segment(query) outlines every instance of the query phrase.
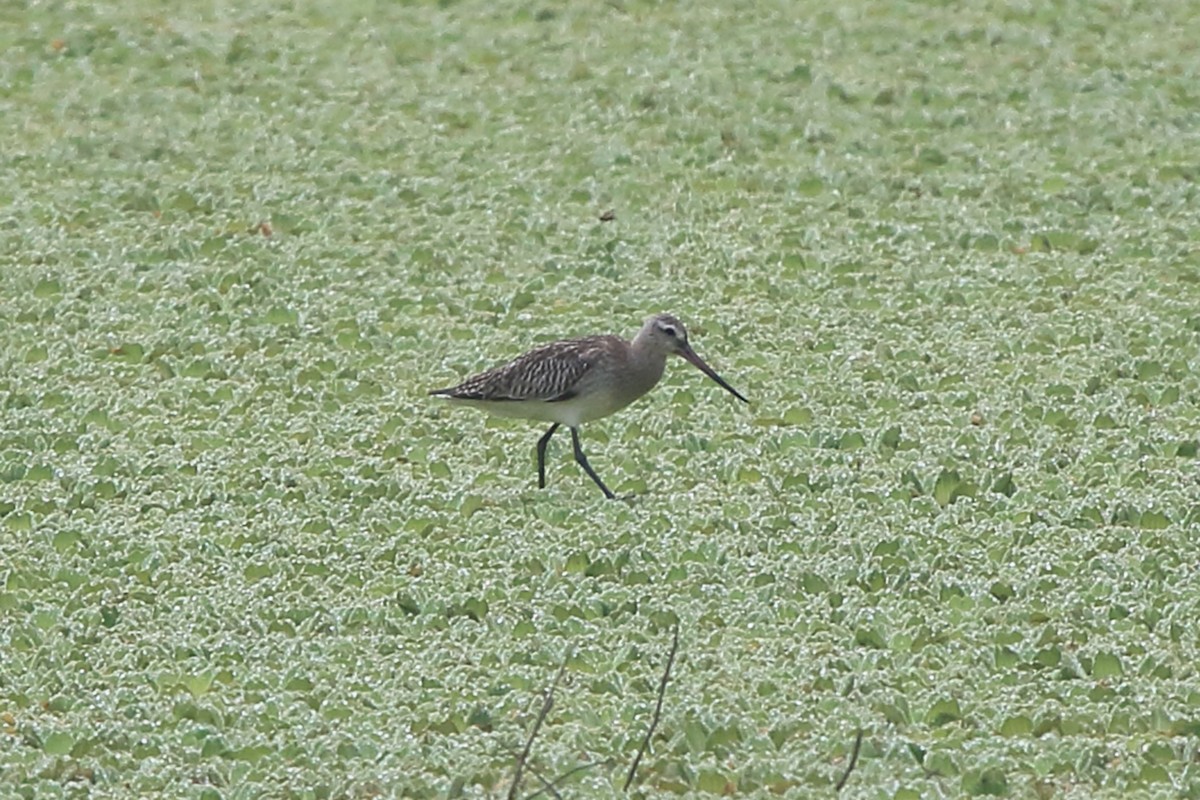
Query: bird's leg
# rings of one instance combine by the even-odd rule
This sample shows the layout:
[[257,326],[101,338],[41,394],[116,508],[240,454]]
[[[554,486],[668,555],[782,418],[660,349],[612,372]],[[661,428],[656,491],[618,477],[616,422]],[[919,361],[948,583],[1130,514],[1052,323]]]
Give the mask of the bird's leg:
[[545,456],[548,443],[552,436],[559,426],[559,423],[554,423],[544,435],[538,441],[537,448],[539,483],[539,488],[545,488],[546,484],[545,473]]
[[602,481],[587,461],[580,444],[579,433],[577,427],[570,427],[571,431],[575,457],[577,462],[594,481],[604,493],[607,498],[614,500],[615,496]]

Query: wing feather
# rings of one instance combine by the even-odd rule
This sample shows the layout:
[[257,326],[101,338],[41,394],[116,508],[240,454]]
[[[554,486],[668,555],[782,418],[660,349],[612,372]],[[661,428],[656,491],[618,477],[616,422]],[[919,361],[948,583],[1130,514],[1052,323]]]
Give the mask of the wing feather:
[[472,377],[454,387],[438,390],[432,393],[459,399],[499,402],[508,401],[529,401],[562,402],[578,395],[578,385],[595,366],[606,350],[622,340],[611,336],[598,336],[552,343],[528,352],[510,362]]

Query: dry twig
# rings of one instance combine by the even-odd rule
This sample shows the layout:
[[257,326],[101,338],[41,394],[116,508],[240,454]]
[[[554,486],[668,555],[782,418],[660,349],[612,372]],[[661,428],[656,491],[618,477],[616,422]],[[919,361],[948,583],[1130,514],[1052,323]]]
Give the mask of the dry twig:
[[648,751],[652,736],[659,722],[666,688],[674,661],[677,653],[679,641],[679,625],[677,621],[673,629],[673,639],[667,662],[659,685],[655,709],[649,726],[644,739],[631,765],[623,790],[628,791],[634,781],[637,769],[644,754]]
[[859,755],[864,734],[863,729],[859,727],[852,750],[849,763],[845,771],[840,779],[835,786],[835,791],[840,791],[845,785],[856,766]]
[[544,694],[543,703],[522,751],[518,756],[516,762],[513,781],[507,796],[509,800],[515,800],[532,746],[540,728],[553,705],[555,689],[562,679],[570,653],[564,659],[551,685]]
[[526,800],[532,800],[540,795],[544,792],[549,792],[559,797],[556,786],[572,775],[585,770],[598,766],[611,764],[611,760],[605,759],[606,760],[595,762],[590,762],[579,765],[567,771],[553,780],[548,782],[544,780],[541,776],[536,776],[543,782],[544,788],[530,794]]

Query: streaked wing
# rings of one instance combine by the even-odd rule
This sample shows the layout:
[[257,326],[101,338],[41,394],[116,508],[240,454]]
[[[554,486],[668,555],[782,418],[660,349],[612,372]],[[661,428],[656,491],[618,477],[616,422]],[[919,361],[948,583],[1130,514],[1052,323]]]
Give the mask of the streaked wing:
[[508,363],[470,378],[457,386],[432,392],[457,399],[489,401],[563,401],[575,396],[579,383],[600,359],[605,350],[624,342],[615,336],[596,336],[557,342],[533,350]]

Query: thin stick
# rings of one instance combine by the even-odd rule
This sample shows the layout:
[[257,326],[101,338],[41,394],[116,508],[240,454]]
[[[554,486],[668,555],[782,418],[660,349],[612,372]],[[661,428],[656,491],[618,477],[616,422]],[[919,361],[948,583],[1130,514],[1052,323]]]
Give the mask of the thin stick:
[[513,781],[507,796],[509,800],[516,800],[526,763],[534,741],[541,726],[553,705],[554,690],[558,685],[564,673],[570,653],[564,659],[550,687],[546,690],[541,708],[532,728],[522,751],[517,757]]
[[550,792],[556,800],[562,800],[562,796],[557,790],[553,782],[545,778],[540,772],[531,765],[527,768],[544,787],[529,797],[533,797],[544,791]]
[[559,796],[554,786],[564,781],[573,774],[598,766],[605,766],[611,764],[611,760],[605,759],[606,760],[595,762],[591,762],[579,765],[569,770],[548,783],[539,775],[539,780],[544,781],[545,787],[529,795],[525,800],[532,800],[547,791],[554,793],[556,797]]
[[628,791],[634,781],[637,769],[644,754],[648,751],[653,733],[659,723],[666,688],[674,661],[677,653],[679,641],[679,624],[677,620],[673,629],[673,639],[667,662],[659,685],[655,709],[653,713],[651,722],[644,739],[631,765],[623,791]]
[[863,729],[859,727],[853,747],[849,763],[844,773],[835,786],[835,791],[840,791],[845,785],[856,766],[859,755],[864,734]]

